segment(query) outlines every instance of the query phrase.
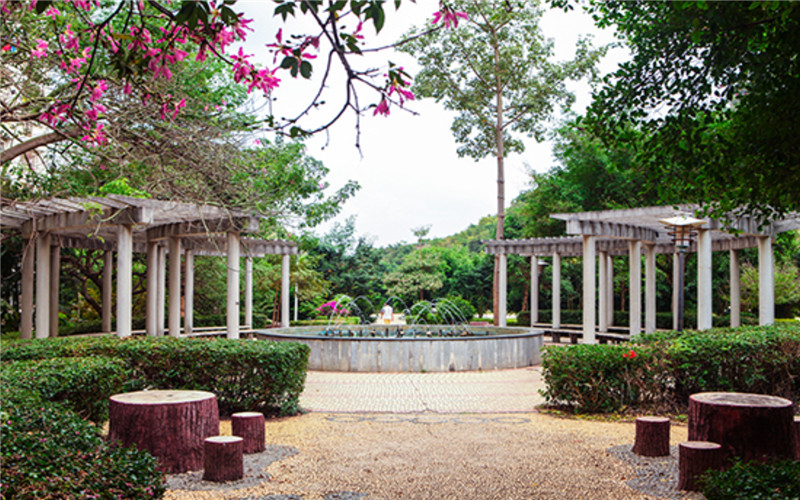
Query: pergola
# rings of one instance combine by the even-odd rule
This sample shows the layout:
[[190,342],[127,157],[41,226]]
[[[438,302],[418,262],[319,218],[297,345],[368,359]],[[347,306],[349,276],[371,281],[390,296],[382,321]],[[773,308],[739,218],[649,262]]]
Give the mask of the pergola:
[[[698,297],[697,325],[700,330],[712,328],[712,254],[716,251],[730,251],[731,326],[740,326],[740,275],[738,250],[757,247],[759,256],[759,323],[765,325],[774,323],[774,262],[772,244],[777,233],[800,229],[800,216],[796,215],[762,224],[758,220],[745,216],[728,216],[724,224],[718,220],[701,216],[699,205],[678,205],[588,212],[551,214],[552,218],[566,221],[566,237],[517,240],[491,240],[486,242],[486,252],[500,257],[499,297],[500,325],[506,325],[506,261],[509,254],[531,256],[531,325],[538,322],[538,259],[542,256],[552,256],[553,287],[553,329],[560,329],[560,290],[561,256],[583,256],[583,337],[585,342],[594,344],[596,331],[607,332],[613,321],[613,257],[628,254],[630,266],[630,335],[642,332],[642,313],[641,294],[642,278],[641,253],[645,253],[645,305],[644,332],[653,332],[656,328],[655,254],[673,254],[673,276],[678,274],[678,255],[668,228],[660,221],[673,217],[678,213],[688,214],[701,220],[694,229],[696,237],[687,251],[697,253]],[[673,280],[673,328],[677,317],[677,280]]]
[[[282,286],[281,321],[283,326],[289,326],[289,257],[298,253],[297,245],[291,241],[263,240],[243,237],[242,233],[252,233],[258,229],[258,217],[239,211],[206,205],[135,198],[118,195],[104,197],[54,199],[26,202],[2,201],[0,224],[4,237],[12,232],[20,232],[25,243],[21,268],[21,316],[20,329],[22,338],[40,337],[57,336],[60,247],[80,248],[105,251],[102,279],[102,331],[111,333],[112,274],[115,251],[117,278],[116,334],[122,337],[132,335],[132,258],[134,252],[147,253],[147,279],[146,333],[153,336],[164,335],[164,303],[169,289],[168,334],[178,336],[181,332],[181,256],[185,265],[183,299],[184,319],[183,332],[193,332],[194,255],[227,256],[227,309],[226,332],[228,338],[239,338],[240,332],[240,258],[245,256],[245,328],[252,328],[252,259],[270,254],[282,255]],[[169,282],[166,283],[167,262],[169,262]]]

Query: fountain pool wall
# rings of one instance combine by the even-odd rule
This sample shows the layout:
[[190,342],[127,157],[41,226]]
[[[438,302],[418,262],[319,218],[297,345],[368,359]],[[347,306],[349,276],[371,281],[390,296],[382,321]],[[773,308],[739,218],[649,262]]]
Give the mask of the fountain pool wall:
[[[472,371],[517,368],[535,365],[541,363],[542,331],[525,328],[476,327],[483,335],[460,337],[428,337],[424,336],[395,338],[391,337],[346,337],[318,336],[326,327],[297,327],[293,328],[262,330],[256,332],[256,337],[263,340],[299,342],[310,346],[309,368],[313,370],[355,372],[421,372]],[[371,331],[372,326],[348,327],[349,330]],[[423,327],[423,329],[436,330],[438,326]]]

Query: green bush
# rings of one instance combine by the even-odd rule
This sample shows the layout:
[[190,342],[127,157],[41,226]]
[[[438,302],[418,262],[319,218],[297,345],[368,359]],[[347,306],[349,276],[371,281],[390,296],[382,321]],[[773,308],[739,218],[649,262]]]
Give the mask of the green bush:
[[737,462],[729,469],[722,471],[710,471],[704,476],[702,493],[709,500],[737,500],[770,499],[779,500],[800,498],[800,461],[781,461],[770,464]]
[[132,390],[148,388],[206,390],[217,396],[221,412],[225,414],[241,411],[262,411],[273,414],[286,415],[297,413],[299,396],[303,389],[308,363],[309,348],[305,345],[292,343],[220,339],[201,339],[166,337],[133,337],[122,339],[110,336],[96,337],[44,339],[2,343],[3,359],[8,361],[96,356],[120,359],[131,373],[125,390]]
[[3,363],[0,367],[0,381],[5,385],[10,385],[39,394],[44,401],[63,402],[65,406],[79,415],[94,422],[102,422],[108,419],[108,399],[111,395],[122,392],[126,382],[130,377],[130,371],[122,360],[97,357],[61,358]]
[[743,327],[735,329],[715,329],[707,331],[667,332],[637,336],[632,342],[621,345],[591,345],[557,346],[546,348],[543,354],[543,375],[547,387],[542,393],[550,404],[570,407],[580,412],[599,412],[618,411],[628,407],[685,411],[690,394],[708,391],[729,391],[767,393],[796,401],[800,400],[800,325],[796,323],[779,323],[769,327]]
[[133,448],[111,447],[103,441],[99,428],[58,403],[46,401],[37,392],[15,386],[13,380],[3,380],[0,432],[3,472],[0,481],[0,497],[5,498],[33,499],[48,498],[111,498],[132,499],[162,497],[165,490],[164,478],[157,468],[157,461],[149,454]]

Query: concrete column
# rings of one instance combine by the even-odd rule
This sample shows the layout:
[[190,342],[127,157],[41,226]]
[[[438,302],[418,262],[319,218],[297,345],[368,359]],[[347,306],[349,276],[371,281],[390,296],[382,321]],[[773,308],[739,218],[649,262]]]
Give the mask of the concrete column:
[[596,237],[587,235],[583,235],[583,342],[589,344],[596,344],[595,332],[596,312],[595,294],[596,290],[595,276],[596,258]]
[[608,283],[607,290],[607,306],[608,310],[607,315],[607,323],[609,327],[614,326],[614,276],[613,257],[609,252],[606,257],[607,261],[606,263],[607,269],[606,271]]
[[607,252],[600,251],[598,254],[598,289],[599,302],[598,311],[598,323],[600,332],[608,332],[608,311],[607,302],[608,298],[607,263]]
[[698,330],[706,330],[712,328],[712,244],[711,231],[707,229],[698,229],[698,236],[697,254],[698,264],[698,271],[697,324]]
[[21,267],[21,305],[20,332],[21,339],[31,339],[33,335],[34,287],[35,249],[34,238],[25,238],[24,240]]
[[730,327],[741,327],[741,299],[740,276],[740,263],[738,250],[730,250]]
[[245,324],[247,329],[252,329],[253,321],[253,257],[248,255],[245,260]]
[[61,248],[60,245],[52,245],[50,252],[51,259],[50,266],[51,275],[50,286],[50,292],[49,296],[50,300],[49,309],[50,314],[49,325],[49,337],[58,337],[59,319],[59,303],[60,281],[60,264],[61,256],[60,252]]
[[774,273],[774,259],[772,245],[772,239],[769,237],[758,237],[759,267],[759,325],[772,325],[775,321]]
[[282,269],[281,292],[281,327],[290,327],[290,255],[286,254],[282,256]]
[[47,338],[50,332],[49,325],[50,315],[49,311],[50,305],[49,295],[50,291],[50,269],[51,259],[50,255],[51,249],[49,234],[39,233],[36,242],[36,317],[35,334],[36,338]]
[[298,319],[299,295],[298,297],[299,288],[297,284],[295,285],[294,302],[294,316],[293,318],[296,323]]
[[227,235],[227,338],[232,339],[237,339],[240,337],[239,330],[239,313],[240,303],[239,299],[240,249],[240,237],[238,233],[230,232]]
[[530,324],[532,326],[539,321],[539,283],[538,260],[538,256],[534,255],[531,258],[531,277],[530,284],[531,282],[530,297]]
[[105,250],[103,256],[102,291],[102,326],[101,328],[103,333],[110,333],[112,330],[112,296],[113,292],[112,288],[113,284],[113,250]]
[[561,255],[555,252],[553,254],[553,276],[552,283],[553,281],[552,302],[552,327],[555,329],[560,328],[561,314]]
[[166,247],[160,244],[157,249],[158,260],[157,271],[157,295],[155,312],[156,324],[156,336],[163,336],[165,333],[165,316],[166,294]]
[[169,335],[176,336],[180,336],[181,316],[181,240],[177,237],[169,237],[169,317],[168,321]]
[[645,333],[653,333],[656,329],[656,254],[654,245],[645,245]]
[[117,260],[117,310],[116,325],[117,335],[121,337],[126,337],[132,335],[132,269],[133,247],[133,231],[132,226],[126,225],[118,225]]
[[185,267],[184,288],[184,334],[192,333],[193,329],[193,310],[194,278],[194,269],[193,260],[194,254],[192,250],[186,250],[184,256]]
[[498,294],[499,298],[498,303],[498,312],[499,316],[498,321],[498,326],[503,327],[507,327],[507,256],[504,254],[499,254],[499,273]]
[[679,286],[680,282],[679,277],[679,273],[681,272],[679,255],[676,253],[672,253],[672,281],[673,285],[672,292],[672,330],[678,330],[678,318],[679,296]]
[[147,275],[146,320],[146,333],[150,336],[158,336],[158,331],[157,325],[158,283],[159,265],[158,244],[152,241],[147,241]]
[[635,240],[629,241],[629,273],[630,307],[629,316],[630,336],[641,334],[642,315],[641,298],[641,241]]

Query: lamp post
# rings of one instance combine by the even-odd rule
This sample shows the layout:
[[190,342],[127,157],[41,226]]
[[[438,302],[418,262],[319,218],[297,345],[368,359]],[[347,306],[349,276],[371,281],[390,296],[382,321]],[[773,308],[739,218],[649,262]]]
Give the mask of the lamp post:
[[677,313],[677,331],[683,331],[684,315],[684,285],[685,263],[686,252],[691,245],[692,237],[698,235],[694,230],[703,225],[705,221],[685,215],[679,215],[658,221],[667,227],[668,233],[672,238],[678,252],[679,266],[677,281],[678,296]]

